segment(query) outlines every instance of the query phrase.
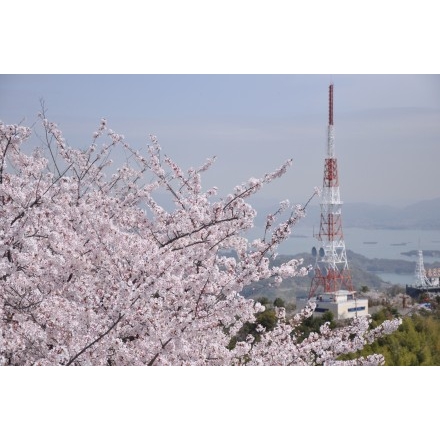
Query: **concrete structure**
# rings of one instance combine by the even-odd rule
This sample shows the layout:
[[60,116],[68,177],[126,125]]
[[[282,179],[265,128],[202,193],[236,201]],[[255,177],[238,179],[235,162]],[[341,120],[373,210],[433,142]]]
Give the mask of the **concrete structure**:
[[[324,293],[310,299],[311,301],[316,303],[316,307],[314,312],[314,316],[319,317],[328,311],[332,313],[335,319],[340,320],[368,315],[368,299],[362,298],[357,298],[355,293],[347,291],[339,290],[336,295],[329,293]],[[303,309],[309,300],[309,298],[298,298],[296,301],[297,309]]]

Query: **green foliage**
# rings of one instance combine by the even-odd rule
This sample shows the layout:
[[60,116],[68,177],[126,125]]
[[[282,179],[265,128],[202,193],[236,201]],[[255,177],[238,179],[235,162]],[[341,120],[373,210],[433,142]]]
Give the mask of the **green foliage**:
[[321,319],[324,322],[322,323],[329,322],[330,322],[330,326],[335,325],[334,318],[334,316],[332,312],[331,311],[327,311],[323,313]]
[[[255,300],[265,306],[265,311],[255,314],[255,323],[246,322],[239,331],[236,336],[232,337],[228,345],[228,349],[233,349],[237,342],[246,340],[248,335],[252,335],[256,341],[260,341],[260,334],[256,329],[259,324],[264,327],[268,331],[272,331],[278,323],[277,315],[274,307],[284,307],[286,310],[286,314],[292,315],[296,308],[295,303],[287,303],[284,299],[277,297],[271,304],[268,298],[263,295]],[[333,317],[330,312],[328,320],[332,320]]]
[[277,297],[274,301],[274,303],[273,303],[275,307],[281,307],[285,308],[286,307],[285,305],[285,301],[281,298]]
[[267,308],[262,312],[260,312],[255,315],[256,319],[255,323],[246,322],[242,327],[235,337],[231,338],[227,348],[231,349],[234,348],[237,342],[246,340],[248,335],[252,335],[257,342],[261,339],[260,334],[257,330],[257,326],[260,324],[268,331],[272,331],[277,324],[278,320],[275,310],[272,308]]
[[[352,359],[358,356],[359,354],[363,356],[374,353],[382,354],[385,358],[385,365],[392,366],[429,366],[440,365],[440,313],[417,313],[403,318],[402,324],[396,332],[381,339],[366,347],[358,354],[350,354],[343,359]],[[395,309],[389,308],[385,308],[372,316],[373,320],[372,327],[375,327],[386,319],[390,319],[396,313]]]
[[300,342],[301,341],[308,337],[312,332],[319,332],[321,326],[327,322],[329,322],[332,329],[336,327],[337,323],[335,322],[333,313],[329,311],[326,311],[319,317],[312,316],[304,320],[300,325],[295,333]]
[[270,302],[268,298],[264,296],[257,298],[256,301],[265,306],[266,305],[270,303],[268,302]]
[[257,320],[256,318],[257,325],[260,324],[264,327],[265,327],[267,331],[270,331],[274,329],[278,321],[278,319],[274,310],[272,309],[266,309],[266,310],[257,314]]

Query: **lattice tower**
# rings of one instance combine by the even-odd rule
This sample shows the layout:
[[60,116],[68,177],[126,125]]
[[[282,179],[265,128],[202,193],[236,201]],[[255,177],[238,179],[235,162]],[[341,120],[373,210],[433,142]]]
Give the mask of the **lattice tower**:
[[325,161],[321,203],[320,229],[316,237],[320,243],[319,251],[313,248],[312,252],[316,257],[313,278],[308,298],[314,297],[319,287],[323,288],[324,293],[336,293],[342,289],[353,291],[352,282],[347,259],[342,227],[342,218],[341,211],[342,203],[340,196],[337,161],[334,150],[333,99],[333,83],[329,87],[329,118],[328,131],[327,154]]
[[419,249],[418,254],[418,260],[416,264],[415,276],[416,280],[416,286],[427,287],[429,284],[426,276],[426,272],[424,266],[423,255],[423,251]]

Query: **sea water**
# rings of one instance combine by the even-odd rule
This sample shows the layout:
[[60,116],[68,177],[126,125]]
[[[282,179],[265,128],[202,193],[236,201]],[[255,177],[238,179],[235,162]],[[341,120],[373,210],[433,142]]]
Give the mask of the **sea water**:
[[[409,261],[417,261],[418,255],[406,256],[403,252],[423,250],[432,250],[440,252],[440,231],[426,230],[401,230],[379,229],[344,228],[344,238],[346,249],[362,255],[368,258],[376,258],[397,259]],[[279,253],[291,254],[295,254],[303,252],[311,252],[312,247],[319,247],[319,240],[312,234],[319,232],[308,227],[302,227],[298,226],[293,229],[290,239],[283,243],[279,249]],[[424,254],[424,262],[440,261],[440,258],[430,257]]]
[[[440,252],[440,231],[436,230],[392,229],[379,229],[345,228],[343,232],[346,249],[362,255],[371,259],[375,258],[396,259],[414,262],[414,272],[418,258],[417,252],[411,256],[404,255],[403,252],[423,250],[432,250]],[[291,255],[311,251],[313,247],[319,248],[319,242],[313,234],[319,232],[310,227],[295,226],[292,232],[291,237],[279,246],[277,253]],[[405,285],[414,283],[414,274],[401,274],[381,272],[377,274],[385,281],[395,284]],[[424,263],[440,262],[440,258],[423,255]]]

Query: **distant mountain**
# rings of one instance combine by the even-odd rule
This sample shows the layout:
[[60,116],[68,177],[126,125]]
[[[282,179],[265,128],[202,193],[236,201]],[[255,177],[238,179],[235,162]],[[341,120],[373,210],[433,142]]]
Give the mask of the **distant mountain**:
[[[366,203],[344,203],[342,210],[344,227],[355,227],[371,229],[436,229],[440,230],[440,197],[431,200],[421,201],[402,208],[394,207],[386,205],[378,205]],[[303,226],[319,226],[320,212],[320,206],[316,204],[308,207],[306,217],[300,221]],[[257,212],[275,212],[277,205],[272,201],[267,201],[258,200],[255,205]],[[265,217],[260,217],[258,221],[263,222]]]
[[420,202],[412,204],[403,208],[399,208],[388,206],[382,206],[358,203],[348,203],[343,205],[343,217],[344,225],[348,227],[353,227],[395,229],[440,229],[440,197],[435,199]]
[[440,197],[432,200],[419,202],[406,207],[402,209],[402,224],[409,228],[413,228],[416,224],[419,229],[440,229]]

